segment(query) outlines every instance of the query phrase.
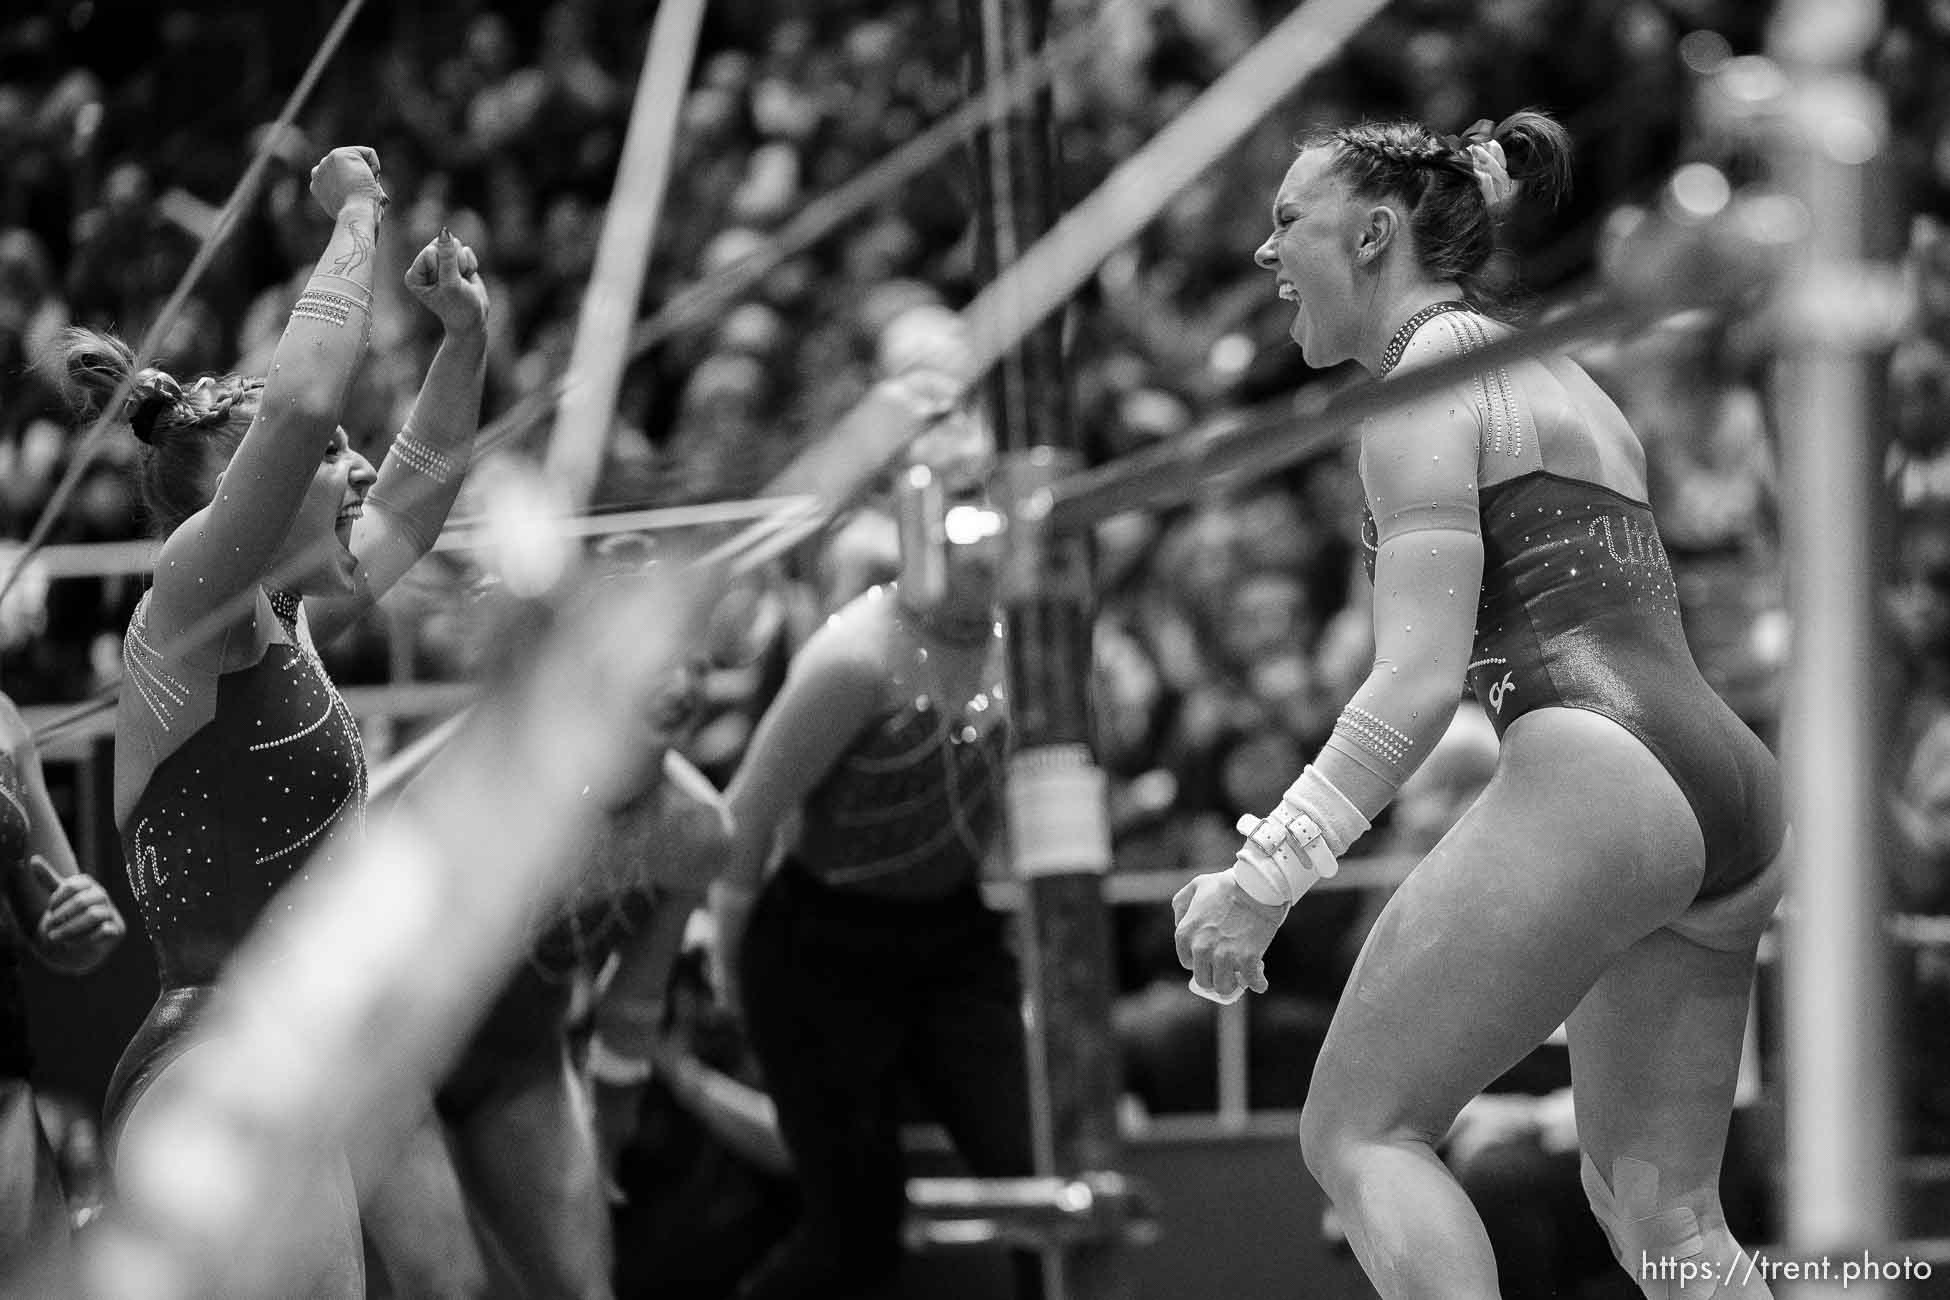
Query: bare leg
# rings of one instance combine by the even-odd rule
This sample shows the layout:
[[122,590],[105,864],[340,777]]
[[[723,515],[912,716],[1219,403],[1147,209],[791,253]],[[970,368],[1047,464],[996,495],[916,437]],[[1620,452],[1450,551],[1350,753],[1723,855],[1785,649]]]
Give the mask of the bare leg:
[[484,1258],[467,1207],[442,1126],[430,1112],[412,1131],[391,1147],[396,1159],[372,1178],[359,1177],[363,1223],[367,1240],[383,1269],[385,1292],[401,1300],[476,1300],[493,1295]]
[[[276,1295],[294,1300],[362,1300],[365,1290],[364,1257],[357,1201],[348,1162],[342,1152],[318,1152],[305,1177],[294,1179],[284,1196],[262,1206],[265,1239],[276,1242],[274,1271],[270,1276],[241,1278],[225,1297]],[[208,1041],[195,1045],[163,1066],[118,1124],[117,1157],[147,1144],[152,1119],[168,1110],[188,1067],[193,1069]]]
[[30,1274],[46,1295],[72,1292],[72,1246],[67,1209],[53,1152],[39,1121],[34,1091],[24,1078],[0,1078],[0,1294],[35,1294],[22,1285]]
[[1651,1298],[1769,1297],[1765,1281],[1752,1277],[1726,1225],[1719,1194],[1719,1180],[1754,970],[1755,947],[1716,952],[1663,929],[1642,940],[1602,977],[1570,1020],[1573,1085],[1579,1136],[1586,1158],[1584,1176],[1596,1206],[1612,1201],[1623,1220],[1605,1226],[1621,1264]]
[[1383,1297],[1495,1298],[1498,1294],[1491,1245],[1469,1200],[1432,1149],[1462,1106],[1564,1021],[1609,965],[1641,938],[1683,911],[1702,878],[1704,847],[1691,809],[1665,769],[1627,731],[1597,714],[1548,708],[1523,717],[1507,732],[1497,775],[1479,800],[1396,892],[1369,936],[1327,1035],[1303,1112],[1302,1137],[1307,1163],[1340,1212],[1356,1255]]
[[488,1097],[461,1122],[456,1144],[463,1178],[481,1219],[524,1282],[524,1294],[538,1300],[604,1300],[611,1295],[609,1212],[603,1194],[591,1114],[582,1099],[564,1051],[552,1069],[525,1072],[507,1088]]

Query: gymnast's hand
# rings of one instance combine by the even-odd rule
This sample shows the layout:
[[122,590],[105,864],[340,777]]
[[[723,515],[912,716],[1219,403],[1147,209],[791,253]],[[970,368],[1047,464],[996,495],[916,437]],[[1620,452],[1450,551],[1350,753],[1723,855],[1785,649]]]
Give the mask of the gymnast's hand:
[[90,876],[78,873],[62,878],[52,892],[35,930],[36,949],[50,966],[65,973],[82,973],[96,968],[120,942],[126,933],[125,922],[104,888]]
[[1199,874],[1174,896],[1175,944],[1180,964],[1192,973],[1192,991],[1219,1003],[1231,1003],[1248,990],[1264,993],[1268,987],[1263,968],[1263,955],[1290,908],[1258,903],[1243,890],[1229,872]]
[[484,329],[489,307],[488,293],[480,275],[477,254],[445,228],[419,252],[404,278],[409,292],[439,318],[449,335],[478,334]]
[[310,176],[310,191],[327,216],[336,220],[345,204],[354,199],[366,199],[382,210],[388,199],[378,179],[380,164],[376,152],[368,147],[349,146],[334,149],[315,165]]

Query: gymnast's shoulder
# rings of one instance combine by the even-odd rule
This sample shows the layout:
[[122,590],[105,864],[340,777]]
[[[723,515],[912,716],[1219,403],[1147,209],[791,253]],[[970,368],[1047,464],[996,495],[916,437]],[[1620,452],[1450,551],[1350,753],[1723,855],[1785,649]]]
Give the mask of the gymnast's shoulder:
[[[1472,310],[1444,312],[1423,323],[1403,350],[1401,358],[1387,376],[1394,378],[1477,352],[1514,333],[1513,327]],[[1457,382],[1469,382],[1470,376],[1462,378]]]

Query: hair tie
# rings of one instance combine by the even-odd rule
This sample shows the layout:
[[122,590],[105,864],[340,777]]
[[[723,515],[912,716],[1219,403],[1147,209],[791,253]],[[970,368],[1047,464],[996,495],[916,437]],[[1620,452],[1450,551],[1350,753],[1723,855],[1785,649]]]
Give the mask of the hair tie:
[[1467,166],[1483,195],[1486,206],[1494,214],[1506,206],[1516,192],[1519,183],[1509,176],[1505,152],[1496,137],[1510,119],[1500,124],[1483,117],[1459,133],[1440,137],[1441,143],[1452,152],[1458,165]]
[[1490,119],[1484,118],[1476,121],[1459,133],[1438,137],[1441,141],[1452,153],[1465,154],[1472,145],[1487,145],[1494,141],[1495,125]]
[[153,368],[146,368],[137,374],[126,411],[126,417],[136,437],[146,444],[153,444],[155,422],[162,413],[180,402],[183,392],[176,380],[166,372]]
[[1501,144],[1492,140],[1486,143],[1469,145],[1465,155],[1488,209],[1494,214],[1502,210],[1514,196],[1519,183],[1512,179],[1507,169],[1507,161]]

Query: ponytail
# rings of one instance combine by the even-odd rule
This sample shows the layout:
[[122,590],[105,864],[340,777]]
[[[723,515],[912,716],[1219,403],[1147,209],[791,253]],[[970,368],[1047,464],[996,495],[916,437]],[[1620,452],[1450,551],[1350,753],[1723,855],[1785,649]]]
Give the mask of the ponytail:
[[78,327],[64,331],[55,347],[55,364],[51,367],[75,416],[88,425],[100,418],[126,381],[130,386],[110,420],[127,425],[143,446],[137,457],[138,479],[153,527],[163,536],[209,502],[216,474],[228,463],[255,413],[262,382],[233,375],[200,379],[187,388],[166,371],[155,367],[137,368],[137,358],[126,342],[112,335]]

